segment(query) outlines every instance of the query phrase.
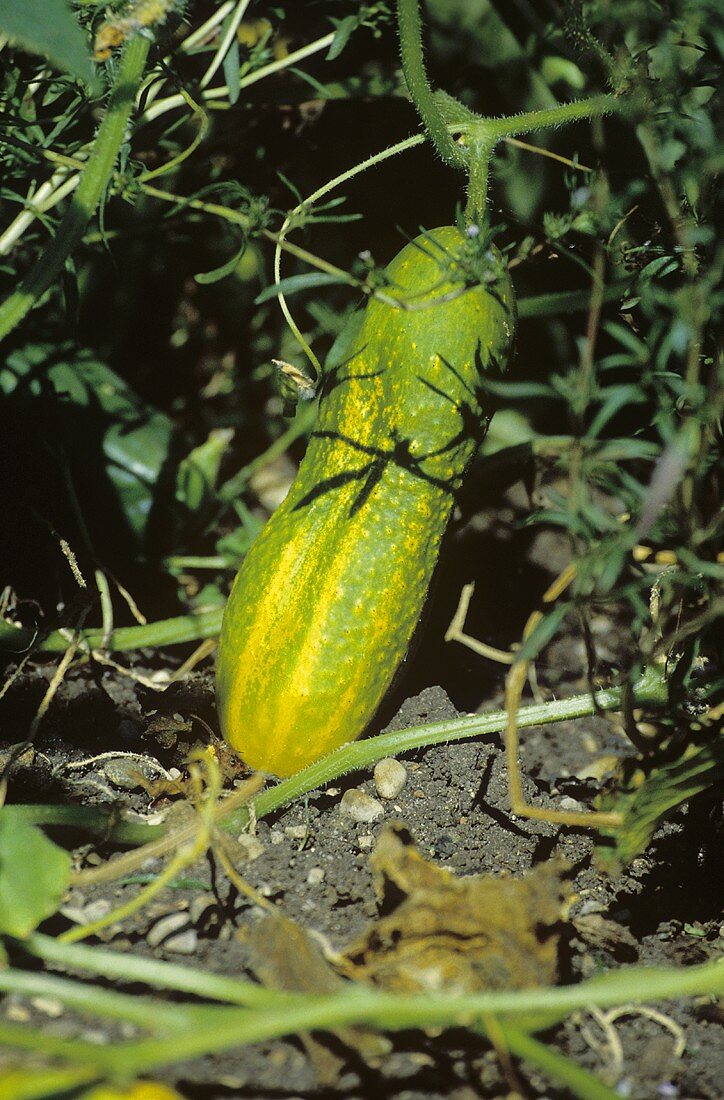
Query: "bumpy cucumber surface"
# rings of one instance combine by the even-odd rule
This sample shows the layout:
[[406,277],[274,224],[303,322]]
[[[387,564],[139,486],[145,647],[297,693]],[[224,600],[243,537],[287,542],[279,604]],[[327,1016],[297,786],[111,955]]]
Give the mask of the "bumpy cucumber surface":
[[217,665],[217,696],[222,733],[251,767],[280,776],[291,775],[336,747],[358,737],[370,722],[406,653],[423,606],[459,485],[487,424],[491,407],[480,387],[481,375],[506,368],[514,333],[514,300],[511,286],[497,255],[490,254],[489,279],[472,285],[456,260],[468,242],[455,226],[424,233],[400,252],[387,269],[392,294],[412,307],[404,309],[373,299],[351,322],[334,347],[326,367],[317,421],[297,476],[287,496],[252,547],[235,580],[224,615]]

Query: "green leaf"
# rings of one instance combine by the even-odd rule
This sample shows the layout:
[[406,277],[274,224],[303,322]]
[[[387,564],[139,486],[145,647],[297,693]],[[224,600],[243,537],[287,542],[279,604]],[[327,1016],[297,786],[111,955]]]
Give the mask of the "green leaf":
[[282,280],[266,288],[256,297],[254,304],[258,305],[277,296],[282,293],[288,296],[297,292],[316,287],[346,283],[348,281],[340,276],[319,272],[293,276]]
[[45,919],[56,911],[69,883],[71,863],[69,854],[50,841],[39,828],[16,818],[11,807],[0,810],[0,932],[19,938],[25,938]]
[[[37,343],[10,354],[0,369],[0,395],[4,395],[6,411],[15,407],[15,417],[32,416],[38,431],[44,431],[46,443],[59,445],[67,457],[73,476],[88,485],[105,477],[133,535],[140,540],[144,537],[158,494],[158,484],[170,454],[174,431],[171,419],[144,403],[118,375],[88,352],[66,345],[55,347]],[[81,507],[89,503],[82,499]]]
[[560,603],[544,617],[522,646],[517,657],[521,660],[529,661],[534,659],[555,635],[569,609],[566,603]]
[[64,0],[42,0],[42,12],[38,10],[38,3],[22,3],[17,0],[0,0],[0,30],[24,50],[46,57],[59,69],[70,73],[88,86],[92,84],[92,68],[88,43],[69,6]]
[[177,501],[193,512],[199,511],[208,503],[217,482],[220,465],[224,454],[233,435],[233,429],[218,429],[211,431],[206,441],[197,447],[180,463],[177,474],[175,494]]
[[[240,94],[240,57],[238,40],[235,35],[223,60],[223,72],[229,95],[229,101],[232,106],[238,101]],[[226,28],[226,21],[222,30],[222,36]]]
[[603,402],[601,407],[593,419],[585,437],[590,440],[594,439],[602,432],[604,428],[619,411],[626,406],[644,403],[647,396],[636,386],[628,384],[622,384],[618,386],[612,386],[605,390],[601,395]]
[[16,1068],[6,1065],[3,1071],[3,1076],[0,1088],[0,1100],[48,1100],[52,1097],[61,1094],[66,1097],[71,1090],[75,1090],[85,1084],[92,1083],[99,1075],[97,1070],[91,1066],[52,1068]]
[[655,767],[646,776],[639,766],[631,775],[625,788],[601,800],[601,810],[623,813],[623,824],[609,833],[615,845],[613,851],[601,849],[601,860],[605,865],[626,864],[646,850],[661,821],[674,810],[696,795],[708,790],[712,791],[724,784],[724,736],[720,735],[703,745],[689,745],[681,757],[674,761]]
[[218,267],[209,271],[195,274],[194,278],[197,283],[203,285],[213,284],[232,274],[236,269],[246,249],[246,242],[245,239],[237,250],[228,260]]
[[563,57],[550,55],[543,58],[541,64],[541,73],[545,81],[549,84],[554,84],[560,81],[564,82],[577,91],[583,90],[586,83],[586,77],[579,67],[571,61]]
[[359,16],[351,15],[338,22],[334,37],[326,56],[326,60],[330,61],[336,59],[341,53],[345,47],[353,33],[359,25]]

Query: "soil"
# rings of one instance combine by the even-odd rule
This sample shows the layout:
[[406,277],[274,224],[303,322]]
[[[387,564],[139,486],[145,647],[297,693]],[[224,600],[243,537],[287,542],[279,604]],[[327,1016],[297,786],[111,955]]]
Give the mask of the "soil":
[[[257,844],[236,851],[240,873],[282,914],[321,935],[338,951],[362,932],[380,911],[368,860],[381,829],[392,820],[404,823],[424,857],[460,876],[484,873],[517,876],[558,856],[568,862],[572,901],[560,944],[559,979],[568,982],[632,963],[690,965],[722,954],[722,864],[716,848],[717,821],[709,804],[679,812],[660,830],[646,855],[615,876],[597,868],[590,832],[513,818],[509,812],[506,771],[499,737],[486,737],[406,754],[407,781],[396,799],[381,800],[370,772],[357,773],[256,825]],[[85,664],[69,670],[31,748],[15,764],[9,787],[10,800],[89,804],[112,801],[149,815],[169,805],[139,785],[137,776],[183,778],[188,750],[215,728],[211,660],[162,693],[111,668]],[[429,1036],[414,1032],[394,1035],[391,1053],[376,1062],[330,1037],[315,1047],[292,1038],[176,1064],[153,1076],[175,1086],[187,1100],[237,1097],[414,1100],[469,1100],[510,1096],[513,1088],[497,1054],[474,1035],[458,1031]],[[459,645],[440,642],[462,581],[478,576],[478,588],[466,629],[483,639],[491,605],[505,606],[505,630],[490,632],[499,646],[519,637],[526,609],[562,560],[565,548],[552,533],[517,536],[520,546],[503,545],[479,518],[453,543],[450,568],[441,579],[421,646],[388,711],[388,728],[400,728],[500,706],[504,670]],[[709,1001],[683,1000],[628,1010],[607,1025],[594,1013],[579,1014],[541,1037],[628,1097],[719,1099],[724,1075],[721,1009]],[[262,915],[254,903],[236,891],[210,856],[143,909],[102,937],[114,949],[178,961],[228,975],[249,976],[254,963],[249,936]],[[528,797],[545,806],[589,805],[605,776],[605,761],[634,751],[608,718],[596,717],[525,732],[521,754]],[[0,1016],[24,1020],[50,1035],[81,1036],[105,1043],[134,1036],[133,1027],[78,1016],[60,1005],[8,995],[0,1008]],[[571,622],[549,649],[537,675],[544,696],[586,691],[585,654],[576,622]],[[27,666],[3,700],[3,753],[23,739],[55,665]],[[128,879],[74,890],[43,930],[53,935],[129,900],[142,886]],[[601,666],[613,667],[625,655],[626,629],[604,619],[593,625]],[[134,677],[151,680],[160,668],[179,667],[179,651],[119,655]],[[366,792],[383,808],[373,822],[356,822],[341,810],[342,795],[351,787]],[[518,1068],[522,1095],[563,1099],[568,1093],[525,1065]],[[76,866],[91,866],[114,853],[77,835]],[[525,563],[525,584],[518,565],[490,573],[490,558]],[[158,860],[142,868],[146,879],[163,866]],[[8,1050],[0,1053],[0,1072],[14,1061]],[[319,1050],[333,1050],[333,1071]],[[484,580],[496,575],[495,593]]]

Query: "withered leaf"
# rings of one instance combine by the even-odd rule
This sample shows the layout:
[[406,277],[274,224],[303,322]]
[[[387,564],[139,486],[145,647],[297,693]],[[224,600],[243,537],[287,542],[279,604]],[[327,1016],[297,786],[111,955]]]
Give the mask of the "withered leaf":
[[[292,992],[317,994],[334,993],[344,989],[347,984],[336,972],[324,956],[322,949],[309,932],[293,921],[281,916],[271,916],[263,919],[244,939],[249,951],[251,967],[257,977],[265,986]],[[391,1051],[391,1044],[387,1037],[357,1028],[344,1028],[336,1032],[337,1038],[346,1046],[359,1052],[368,1064],[373,1064]],[[307,1035],[301,1035],[302,1040],[322,1082],[330,1084],[336,1082],[345,1060],[331,1049]]]
[[560,927],[569,890],[562,878],[566,865],[552,860],[518,879],[479,874],[462,878],[425,860],[415,849],[405,829],[392,823],[382,830],[371,861],[381,902],[394,905],[392,911],[379,919],[345,952],[346,974],[359,980],[367,980],[388,989],[403,992],[443,991],[457,994],[489,989],[511,989],[551,984],[556,980]]

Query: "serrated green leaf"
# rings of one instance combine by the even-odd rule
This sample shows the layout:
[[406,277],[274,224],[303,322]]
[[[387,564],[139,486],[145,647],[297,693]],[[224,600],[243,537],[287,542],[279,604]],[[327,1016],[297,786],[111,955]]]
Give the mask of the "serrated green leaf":
[[46,57],[59,69],[70,73],[88,86],[92,83],[92,67],[88,43],[69,6],[64,0],[42,0],[42,14],[37,3],[20,3],[16,0],[0,0],[0,31],[26,51]]
[[25,938],[45,919],[55,912],[69,884],[71,862],[69,854],[46,838],[40,829],[15,817],[11,807],[0,810],[0,932],[19,938]]

